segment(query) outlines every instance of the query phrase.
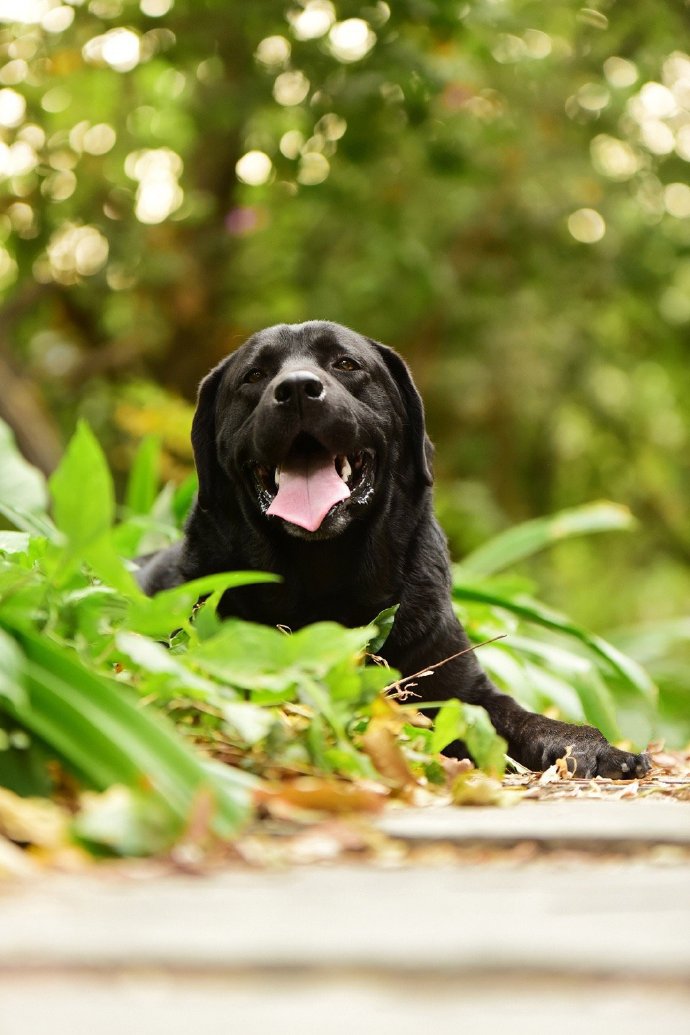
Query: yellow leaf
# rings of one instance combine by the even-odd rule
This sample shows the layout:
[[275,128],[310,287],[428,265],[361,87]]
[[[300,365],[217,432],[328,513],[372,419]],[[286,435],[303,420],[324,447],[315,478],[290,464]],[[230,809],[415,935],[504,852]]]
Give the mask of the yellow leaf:
[[398,788],[406,788],[415,784],[416,780],[409,768],[407,761],[389,723],[385,720],[374,719],[370,724],[362,739],[364,751],[368,754],[379,773],[388,781]]

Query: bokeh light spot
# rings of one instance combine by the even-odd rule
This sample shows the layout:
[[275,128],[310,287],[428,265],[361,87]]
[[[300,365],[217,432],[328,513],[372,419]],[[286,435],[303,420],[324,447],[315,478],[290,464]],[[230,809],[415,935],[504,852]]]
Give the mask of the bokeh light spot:
[[328,161],[324,155],[318,152],[306,152],[301,156],[297,178],[298,182],[305,185],[316,185],[321,183],[328,177],[330,170],[330,166]]
[[65,5],[51,8],[41,19],[41,25],[46,32],[57,34],[66,30],[73,22],[75,13],[73,7]]
[[289,61],[291,52],[291,46],[289,41],[284,37],[280,35],[275,35],[264,38],[259,44],[255,52],[256,60],[267,68],[272,69],[278,68],[283,66]]
[[93,38],[84,45],[82,52],[86,61],[97,64],[104,63],[119,72],[127,72],[136,67],[141,57],[141,41],[139,35],[130,29],[120,27],[111,30],[104,34]]
[[641,139],[648,151],[657,155],[665,155],[671,153],[674,149],[676,143],[674,134],[670,127],[665,123],[657,119],[649,119],[644,121],[640,129]]
[[603,84],[591,82],[583,85],[578,91],[576,96],[579,106],[587,111],[598,112],[605,108],[610,99],[610,95],[609,91]]
[[258,186],[267,182],[270,177],[273,168],[271,159],[264,151],[252,150],[243,155],[236,164],[235,169],[237,177],[241,182],[253,186]]
[[0,126],[11,128],[18,126],[24,118],[26,110],[26,102],[23,96],[10,88],[5,88],[0,90]]
[[677,110],[676,102],[672,92],[665,86],[656,82],[647,82],[642,87],[639,93],[640,100],[647,113],[656,118],[666,118],[675,114]]
[[17,84],[25,80],[29,72],[29,67],[26,61],[22,59],[16,59],[8,62],[0,68],[0,83],[11,85]]
[[582,208],[572,213],[568,218],[567,225],[571,236],[580,243],[591,244],[598,242],[604,237],[606,230],[606,225],[602,216],[595,210],[588,208]]
[[605,60],[603,66],[604,73],[608,82],[614,87],[620,89],[632,86],[637,81],[639,74],[636,66],[632,61],[616,56],[612,56]]
[[376,43],[376,36],[366,21],[359,18],[351,18],[335,24],[331,29],[328,38],[331,51],[338,60],[345,63],[358,61],[367,55]]
[[527,29],[523,35],[523,39],[528,56],[536,60],[544,59],[550,55],[552,51],[552,41],[549,35],[540,30],[532,29]]
[[289,159],[293,160],[298,157],[304,144],[305,140],[304,135],[298,130],[288,130],[281,138],[279,144],[279,148],[282,154]]
[[100,123],[90,127],[84,132],[81,143],[82,147],[84,151],[93,155],[101,155],[110,151],[116,143],[116,134],[114,129],[109,125],[104,123]]
[[276,78],[273,89],[273,96],[278,103],[284,106],[294,106],[301,103],[309,93],[310,83],[307,77],[299,70],[283,72]]
[[167,14],[172,9],[174,0],[140,0],[140,8],[142,13],[149,17],[161,17]]
[[68,109],[72,101],[72,96],[70,92],[62,86],[56,86],[44,94],[41,100],[41,106],[43,110],[52,113],[59,113]]
[[288,16],[295,37],[300,40],[308,40],[322,37],[329,31],[336,19],[335,7],[329,0],[309,0],[302,10]]
[[640,169],[640,160],[637,154],[630,144],[605,134],[600,134],[591,142],[591,152],[593,164],[597,171],[611,179],[623,181],[633,176]]
[[53,234],[47,246],[47,256],[52,278],[58,282],[68,284],[76,282],[80,276],[91,276],[101,270],[108,260],[109,248],[107,239],[95,226],[66,223]]
[[679,219],[690,218],[690,186],[681,182],[674,182],[667,185],[664,190],[664,202],[666,210],[669,214]]

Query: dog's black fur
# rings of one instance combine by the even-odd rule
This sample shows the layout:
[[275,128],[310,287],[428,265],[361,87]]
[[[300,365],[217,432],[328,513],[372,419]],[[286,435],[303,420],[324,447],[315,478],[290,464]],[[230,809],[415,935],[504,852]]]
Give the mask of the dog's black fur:
[[[383,609],[400,604],[392,630],[381,652],[390,664],[408,676],[463,650],[470,644],[451,607],[448,548],[432,509],[431,445],[425,431],[423,404],[404,361],[393,350],[335,323],[316,321],[295,325],[280,325],[259,332],[217,366],[201,383],[192,434],[200,490],[182,541],[148,560],[138,575],[143,589],[150,594],[206,574],[247,568],[277,573],[283,581],[228,591],[221,601],[221,614],[297,629],[316,620],[335,620],[347,626],[366,625]],[[571,747],[579,775],[630,778],[644,774],[650,766],[647,757],[615,749],[596,728],[567,724],[530,713],[494,687],[471,651],[442,666],[418,684],[415,691],[432,701],[455,697],[484,707],[497,731],[507,740],[509,755],[531,769],[544,770]],[[282,518],[265,514],[276,492],[272,471],[296,453],[319,449],[333,457],[348,456],[356,469],[350,498],[335,504],[314,532]]]

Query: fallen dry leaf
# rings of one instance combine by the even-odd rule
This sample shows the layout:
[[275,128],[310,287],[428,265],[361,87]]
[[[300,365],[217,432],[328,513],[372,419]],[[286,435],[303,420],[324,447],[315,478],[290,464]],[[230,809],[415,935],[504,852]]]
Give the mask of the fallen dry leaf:
[[385,720],[373,719],[363,736],[362,743],[364,750],[369,756],[379,773],[396,788],[403,789],[409,788],[417,782],[408,765],[407,761],[394,733]]
[[538,784],[541,786],[545,786],[554,783],[560,782],[562,778],[557,764],[555,763],[543,772],[538,779]]
[[334,813],[357,812],[377,812],[382,809],[388,794],[387,789],[378,784],[360,782],[356,784],[341,780],[310,777],[303,777],[290,781],[285,781],[276,787],[264,786],[255,791],[255,801],[265,807],[272,813],[287,817],[283,806],[304,810],[318,811]]
[[453,782],[451,789],[452,800],[455,805],[466,806],[487,806],[491,805],[500,806],[514,804],[519,800],[521,794],[505,789],[502,782],[478,770],[473,770],[459,774]]
[[23,878],[35,875],[40,869],[32,858],[10,841],[0,835],[0,881],[4,878]]
[[67,836],[67,829],[70,817],[67,812],[47,799],[21,797],[6,788],[0,788],[0,833],[11,841],[49,848],[54,848],[65,843]]

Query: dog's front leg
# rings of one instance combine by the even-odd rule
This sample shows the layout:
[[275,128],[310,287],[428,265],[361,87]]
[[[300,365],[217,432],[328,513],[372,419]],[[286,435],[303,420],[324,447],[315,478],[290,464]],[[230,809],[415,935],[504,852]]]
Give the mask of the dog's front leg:
[[[404,612],[397,617],[391,636],[384,649],[388,661],[407,675],[429,667],[434,675],[420,680],[414,690],[426,700],[437,701],[457,697],[463,701],[484,707],[497,732],[506,740],[510,757],[534,771],[543,771],[567,753],[571,770],[577,777],[588,778],[598,776],[616,779],[630,779],[644,775],[650,768],[649,756],[620,750],[610,745],[602,733],[593,727],[575,725],[551,719],[525,710],[513,698],[497,689],[480,667],[465,632],[451,613],[442,614],[432,627],[420,621],[420,611],[409,617],[418,619],[415,627]],[[459,742],[454,742],[444,752],[455,757],[466,757],[466,748]]]
[[483,704],[496,730],[507,741],[509,756],[532,770],[542,771],[553,765],[556,760],[567,755],[570,772],[579,778],[603,777],[613,779],[630,779],[643,776],[650,770],[649,756],[620,750],[610,744],[598,729],[585,725],[581,726],[551,719],[526,711],[512,698],[496,689],[480,671],[474,695],[479,692]]

